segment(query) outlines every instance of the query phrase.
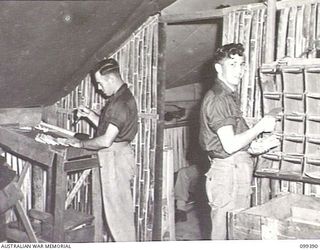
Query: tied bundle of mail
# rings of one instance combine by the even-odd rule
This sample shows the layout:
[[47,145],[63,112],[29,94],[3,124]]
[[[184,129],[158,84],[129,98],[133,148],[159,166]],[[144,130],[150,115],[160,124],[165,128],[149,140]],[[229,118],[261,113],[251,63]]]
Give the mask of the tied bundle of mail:
[[261,138],[254,140],[250,145],[248,152],[253,155],[258,155],[263,154],[274,148],[278,147],[280,145],[280,141],[277,137],[276,135],[271,135],[269,136],[265,136]]

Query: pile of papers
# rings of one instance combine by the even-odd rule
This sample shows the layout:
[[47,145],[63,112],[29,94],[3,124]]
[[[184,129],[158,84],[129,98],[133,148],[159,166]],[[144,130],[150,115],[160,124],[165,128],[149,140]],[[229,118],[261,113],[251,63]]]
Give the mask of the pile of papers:
[[55,138],[50,135],[45,134],[41,133],[40,133],[36,135],[35,140],[38,142],[51,145],[58,145],[69,146],[65,143],[67,139],[65,138]]

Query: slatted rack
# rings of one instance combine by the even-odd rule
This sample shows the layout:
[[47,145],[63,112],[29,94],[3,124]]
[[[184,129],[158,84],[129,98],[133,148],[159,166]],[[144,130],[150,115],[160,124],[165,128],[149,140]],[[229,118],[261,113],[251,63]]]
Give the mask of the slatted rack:
[[[268,23],[268,18],[273,13],[268,13],[269,9],[266,3],[235,6],[229,8],[223,9],[223,43],[240,42],[245,45],[246,63],[248,67],[241,85],[241,108],[245,116],[250,117],[260,118],[262,108],[260,100],[262,99],[259,87],[259,69],[268,56],[270,62],[288,57],[291,58],[306,58],[310,59],[318,57],[320,33],[320,25],[319,21],[320,7],[320,0],[283,0],[275,2],[274,10],[276,17],[273,24]],[[253,196],[253,204],[255,205],[264,203],[281,192],[291,192],[309,195],[320,195],[320,186],[293,180],[292,181],[264,178],[254,178],[256,190]],[[281,90],[281,74],[274,74],[275,79],[271,79]],[[270,28],[273,39],[267,41],[267,29]],[[273,98],[277,98],[277,91],[273,90]],[[269,101],[265,99],[266,103]]]
[[320,59],[288,59],[277,63],[261,66],[260,73],[263,105],[265,114],[274,108],[279,107],[283,108],[283,114],[278,116],[278,123],[275,132],[281,140],[281,145],[275,149],[261,156],[258,162],[256,176],[268,177],[320,184],[320,116],[319,112],[320,100]]

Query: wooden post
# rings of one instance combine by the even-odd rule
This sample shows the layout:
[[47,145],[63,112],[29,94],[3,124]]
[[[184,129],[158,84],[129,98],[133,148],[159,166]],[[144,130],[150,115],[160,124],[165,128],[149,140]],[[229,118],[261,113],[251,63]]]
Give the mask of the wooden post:
[[163,178],[162,174],[163,156],[164,125],[164,114],[165,102],[166,68],[165,58],[166,42],[166,31],[167,23],[159,23],[158,36],[159,41],[158,46],[158,69],[157,76],[158,74],[157,91],[157,111],[159,116],[157,124],[157,135],[156,139],[157,143],[156,150],[155,170],[154,203],[154,213],[153,232],[152,236],[153,240],[161,240],[161,229],[162,225],[161,221],[162,205],[162,184]]
[[[275,59],[275,38],[276,16],[276,0],[268,0],[267,3],[267,10],[266,31],[266,40],[265,45],[266,43],[265,54],[265,63],[269,63],[274,61]],[[265,178],[261,178],[259,187],[260,189],[260,197],[259,204],[263,204],[264,203],[270,199],[270,179]]]
[[[41,167],[34,165],[32,168],[32,198],[33,202],[32,203],[34,208],[40,211],[45,211],[45,205],[43,201],[43,199],[46,199],[45,195],[44,197],[43,180],[43,171]],[[29,168],[31,164],[28,162],[27,162],[24,164],[24,168]]]
[[267,5],[267,14],[266,33],[266,50],[265,62],[268,63],[274,61],[275,57],[275,37],[276,17],[276,0],[268,0]]
[[95,231],[95,235],[94,242],[102,242],[103,240],[103,220],[102,213],[103,215],[102,208],[102,199],[101,188],[100,173],[100,169],[95,167],[92,171],[92,213],[94,216]]
[[55,187],[54,208],[54,219],[53,238],[53,242],[65,242],[64,231],[64,213],[65,209],[66,189],[66,185],[67,177],[65,171],[64,173],[63,160],[64,162],[63,156],[56,154],[54,164],[52,167],[55,169],[53,170],[55,175],[54,178]]
[[[54,212],[53,203],[54,202],[53,199],[53,171],[54,171],[52,167],[50,167],[47,170],[47,176],[46,180],[47,184],[46,198],[45,211],[47,212],[52,213]],[[54,162],[54,159],[51,165],[52,166],[53,166]]]

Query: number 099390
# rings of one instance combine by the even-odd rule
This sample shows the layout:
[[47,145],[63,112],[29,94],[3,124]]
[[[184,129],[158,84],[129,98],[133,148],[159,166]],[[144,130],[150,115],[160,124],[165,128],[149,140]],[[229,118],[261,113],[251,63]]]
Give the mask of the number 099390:
[[300,248],[307,249],[317,249],[318,248],[318,244],[300,244]]

